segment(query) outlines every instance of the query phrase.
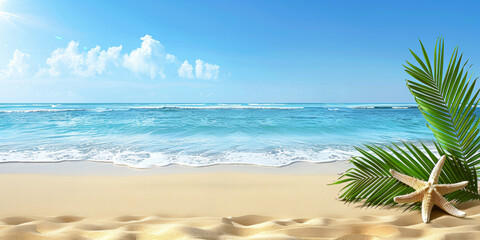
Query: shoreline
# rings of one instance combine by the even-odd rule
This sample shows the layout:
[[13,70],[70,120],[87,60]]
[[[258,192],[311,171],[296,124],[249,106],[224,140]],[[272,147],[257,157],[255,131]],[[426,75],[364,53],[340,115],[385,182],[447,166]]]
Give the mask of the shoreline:
[[277,174],[322,174],[337,175],[342,173],[352,166],[349,161],[311,162],[301,161],[295,162],[282,166],[270,166],[247,164],[215,164],[203,166],[192,166],[173,163],[166,166],[156,166],[149,168],[134,168],[127,165],[117,164],[111,162],[91,161],[67,161],[57,162],[4,162],[0,163],[0,174],[42,174],[65,175],[118,175],[122,176],[137,175],[159,175],[197,173],[223,173],[227,172],[236,173]]

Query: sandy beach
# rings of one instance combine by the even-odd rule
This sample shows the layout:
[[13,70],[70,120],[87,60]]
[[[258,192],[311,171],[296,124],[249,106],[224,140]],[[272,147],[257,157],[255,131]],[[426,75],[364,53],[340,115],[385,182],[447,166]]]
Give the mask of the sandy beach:
[[0,0],[0,182],[0,240],[233,240],[246,239],[269,240],[372,240],[381,239],[480,240],[480,106],[478,30],[480,1],[402,1],[226,0],[126,1]]
[[0,165],[0,226],[0,239],[245,239],[409,239],[477,239],[480,235],[480,205],[476,202],[460,204],[458,208],[467,212],[467,218],[461,219],[446,215],[438,209],[434,209],[432,223],[423,224],[419,212],[405,212],[395,209],[364,209],[354,204],[347,205],[336,199],[340,186],[328,186],[348,165],[344,162],[325,163],[321,164],[299,163],[280,168],[249,166],[229,166],[221,165],[198,168],[174,166],[141,170],[105,163],[83,162],[36,164],[16,163]]

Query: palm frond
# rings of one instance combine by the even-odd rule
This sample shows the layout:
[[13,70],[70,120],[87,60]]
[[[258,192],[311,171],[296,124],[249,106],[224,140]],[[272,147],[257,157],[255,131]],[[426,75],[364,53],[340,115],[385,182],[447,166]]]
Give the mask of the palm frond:
[[442,148],[461,161],[465,161],[472,169],[480,163],[480,139],[478,125],[479,127],[480,119],[476,118],[475,110],[479,100],[478,98],[479,90],[475,90],[476,78],[472,81],[466,66],[468,61],[462,61],[463,54],[458,54],[458,48],[455,48],[446,68],[444,68],[444,41],[440,38],[437,42],[435,47],[434,54],[433,68],[423,44],[420,42],[421,47],[424,60],[423,60],[411,50],[409,50],[419,65],[418,67],[409,62],[404,66],[406,72],[416,80],[407,80],[407,85],[414,97],[420,110],[427,121],[427,126],[431,129]]
[[[427,180],[431,171],[441,155],[447,156],[439,181],[446,184],[466,181],[470,183],[463,189],[446,195],[446,199],[461,202],[480,199],[477,187],[477,176],[480,169],[480,145],[479,127],[480,121],[476,116],[475,111],[479,101],[478,97],[480,90],[475,90],[476,79],[472,80],[468,72],[467,61],[462,61],[463,55],[458,53],[458,48],[455,49],[445,69],[443,38],[439,38],[434,51],[433,68],[426,50],[420,41],[423,60],[411,50],[410,51],[418,64],[417,66],[407,61],[405,71],[415,80],[407,80],[407,85],[427,122],[427,126],[431,129],[438,142],[434,145],[440,156],[436,155],[424,145],[420,149],[412,144],[403,143],[403,147],[395,145],[381,147],[367,144],[365,149],[356,148],[363,156],[351,158],[354,167],[345,172],[334,184],[347,184],[341,189],[340,198],[348,202],[364,201],[363,206],[395,205],[394,196],[410,193],[414,190],[397,181],[389,173],[390,169],[421,179]],[[402,205],[409,209],[420,207],[418,204]]]
[[[436,155],[423,144],[419,148],[412,144],[404,143],[403,146],[396,145],[388,146],[365,145],[365,149],[356,148],[363,155],[359,157],[354,157],[350,160],[354,167],[346,171],[334,184],[347,184],[342,189],[339,197],[347,202],[356,202],[363,201],[363,207],[380,206],[392,206],[398,204],[393,201],[393,197],[413,192],[413,189],[394,179],[389,172],[390,169],[424,180],[428,180],[430,173],[441,155],[446,154],[439,145],[435,144],[439,155]],[[471,184],[477,181],[476,174],[472,174],[467,165],[452,156],[448,156],[439,179],[439,183],[454,183],[467,180],[469,184],[466,188],[450,194],[446,195],[447,199],[459,202],[463,202],[476,199],[480,201],[480,196],[477,191],[476,185]],[[418,203],[414,204],[403,204],[402,206],[408,209],[414,209],[419,207]]]

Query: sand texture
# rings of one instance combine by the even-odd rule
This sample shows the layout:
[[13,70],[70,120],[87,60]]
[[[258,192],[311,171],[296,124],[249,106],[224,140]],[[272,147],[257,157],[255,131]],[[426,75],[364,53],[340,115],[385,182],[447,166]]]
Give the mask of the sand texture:
[[480,239],[480,206],[467,208],[471,215],[468,219],[457,219],[438,213],[434,214],[435,221],[427,225],[422,223],[419,214],[408,214],[389,216],[356,216],[352,218],[330,218],[326,217],[306,218],[279,218],[254,215],[248,215],[237,217],[223,217],[169,218],[157,216],[121,216],[114,218],[92,219],[75,216],[61,216],[48,218],[22,217],[10,217],[0,218],[0,239],[248,239],[409,239]]
[[0,239],[208,239],[407,239],[480,239],[480,202],[473,202],[457,205],[459,209],[467,212],[467,218],[457,218],[444,214],[440,209],[433,209],[431,223],[423,224],[419,212],[403,212],[396,209],[362,209],[355,205],[347,205],[335,199],[340,186],[326,186],[335,179],[335,175],[262,174],[238,173],[207,173],[169,174],[150,176],[102,176],[27,174],[0,174]]

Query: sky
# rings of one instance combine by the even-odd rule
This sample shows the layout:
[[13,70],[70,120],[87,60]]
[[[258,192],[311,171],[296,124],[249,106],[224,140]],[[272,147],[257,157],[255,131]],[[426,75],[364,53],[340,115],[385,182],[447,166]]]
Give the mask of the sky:
[[479,1],[341,1],[261,0],[223,1],[197,0],[155,1],[91,0],[75,1],[53,0],[0,0],[0,102],[35,102],[179,103],[276,103],[410,103],[414,101],[405,84],[407,76],[402,65],[412,58],[408,50],[420,51],[419,38],[431,53],[436,40],[441,35],[445,40],[445,49],[448,54],[456,45],[473,66],[471,70],[474,77],[478,76],[480,61]]

